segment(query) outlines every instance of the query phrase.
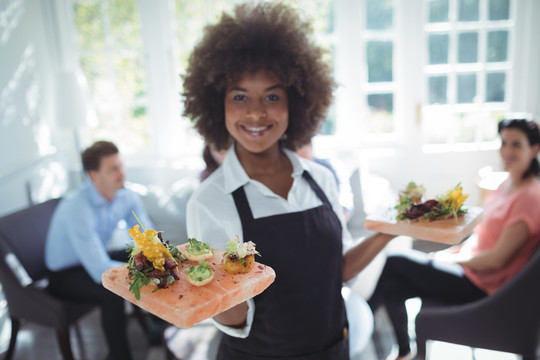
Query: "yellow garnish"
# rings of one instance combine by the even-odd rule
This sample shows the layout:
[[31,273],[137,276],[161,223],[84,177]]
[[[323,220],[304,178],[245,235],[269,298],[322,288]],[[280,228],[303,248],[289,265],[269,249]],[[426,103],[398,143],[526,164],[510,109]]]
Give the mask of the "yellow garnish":
[[455,218],[458,212],[461,208],[465,201],[469,195],[462,193],[462,187],[460,183],[453,189],[449,190],[446,194],[442,196],[438,199],[445,208],[449,209],[452,214]]
[[167,248],[159,239],[155,230],[151,229],[145,230],[144,233],[140,233],[139,225],[135,225],[133,228],[129,229],[129,233],[134,240],[137,247],[141,250],[148,260],[152,262],[154,268],[161,270],[163,272],[165,271],[164,264],[166,259],[170,258],[174,260],[171,254]]

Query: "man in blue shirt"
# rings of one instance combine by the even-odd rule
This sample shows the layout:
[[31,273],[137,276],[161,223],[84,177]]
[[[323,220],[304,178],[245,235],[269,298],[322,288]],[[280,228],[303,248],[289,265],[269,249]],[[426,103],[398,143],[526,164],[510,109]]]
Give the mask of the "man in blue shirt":
[[45,252],[45,262],[51,273],[49,279],[50,291],[57,296],[74,301],[93,302],[100,306],[102,325],[110,352],[109,358],[121,360],[131,359],[127,338],[126,319],[123,299],[101,286],[101,273],[128,261],[128,255],[125,249],[109,252],[107,248],[112,239],[112,235],[120,220],[125,220],[130,228],[138,223],[133,213],[137,215],[146,228],[154,228],[137,194],[124,188],[125,175],[118,149],[112,142],[98,141],[82,153],[83,167],[89,178],[81,188],[65,196],[59,204],[52,218],[48,234]]

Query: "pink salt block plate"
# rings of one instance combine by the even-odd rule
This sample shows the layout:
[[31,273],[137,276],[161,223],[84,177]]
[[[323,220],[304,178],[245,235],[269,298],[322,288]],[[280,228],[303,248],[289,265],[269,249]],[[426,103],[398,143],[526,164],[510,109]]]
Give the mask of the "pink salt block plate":
[[[126,265],[122,265],[104,272],[102,276],[102,282],[104,287],[134,304],[172,324],[182,328],[188,328],[235,306],[263,292],[275,280],[275,272],[271,267],[255,262],[253,269],[249,273],[233,275],[226,272],[221,266],[221,262],[224,252],[220,250],[214,250],[214,257],[205,260],[208,265],[214,268],[215,274],[214,278],[209,284],[199,287],[193,285],[188,282],[185,272],[192,265],[198,265],[198,262],[190,261],[178,265],[178,272],[180,279],[167,288],[152,292],[156,288],[153,284],[140,289],[140,301],[129,291],[128,270]],[[184,245],[180,245],[180,250],[184,252]]]
[[457,244],[467,237],[481,220],[483,213],[483,209],[479,207],[464,207],[469,210],[465,215],[457,218],[453,218],[429,221],[425,219],[415,220],[396,220],[397,210],[391,208],[376,214],[369,215],[364,222],[364,227],[369,230],[394,235],[404,235],[423,240],[448,244],[452,245]]

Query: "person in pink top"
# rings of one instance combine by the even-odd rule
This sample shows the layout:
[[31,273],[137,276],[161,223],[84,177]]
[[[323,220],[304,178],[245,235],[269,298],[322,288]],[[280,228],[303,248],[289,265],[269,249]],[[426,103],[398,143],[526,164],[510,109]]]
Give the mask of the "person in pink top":
[[407,299],[416,297],[440,300],[448,303],[461,304],[474,301],[494,293],[516,275],[528,260],[540,243],[540,166],[537,158],[540,146],[540,131],[537,123],[533,120],[518,118],[510,118],[500,122],[497,129],[501,138],[500,156],[505,169],[508,173],[508,179],[485,200],[483,221],[474,229],[474,234],[461,245],[447,250],[429,254],[415,251],[388,257],[375,290],[368,302],[374,312],[381,306],[385,307],[394,329],[398,347],[387,359],[396,360],[414,359],[415,355],[411,349],[408,331],[408,321],[405,303]]

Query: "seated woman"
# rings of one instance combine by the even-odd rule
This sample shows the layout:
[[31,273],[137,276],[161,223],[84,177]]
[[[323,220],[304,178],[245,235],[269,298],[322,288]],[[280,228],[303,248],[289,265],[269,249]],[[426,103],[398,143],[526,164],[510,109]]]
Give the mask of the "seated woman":
[[413,359],[408,332],[408,320],[405,305],[405,300],[415,297],[437,299],[450,303],[460,304],[474,301],[494,293],[506,283],[521,269],[531,256],[540,241],[540,182],[538,178],[540,169],[537,157],[540,146],[540,133],[538,125],[533,121],[522,119],[508,119],[499,123],[498,129],[501,139],[500,156],[505,169],[509,174],[508,179],[485,200],[483,221],[474,229],[474,235],[461,246],[433,254],[417,252],[388,257],[379,281],[369,303],[374,313],[381,305],[385,307],[394,328],[399,350],[399,354],[391,354],[388,359]]

